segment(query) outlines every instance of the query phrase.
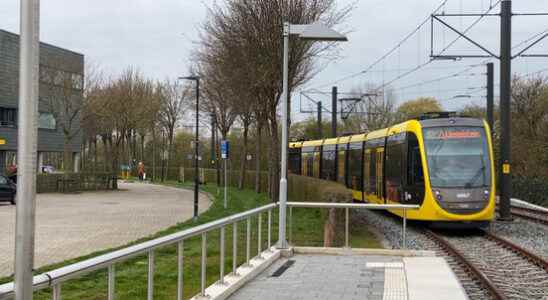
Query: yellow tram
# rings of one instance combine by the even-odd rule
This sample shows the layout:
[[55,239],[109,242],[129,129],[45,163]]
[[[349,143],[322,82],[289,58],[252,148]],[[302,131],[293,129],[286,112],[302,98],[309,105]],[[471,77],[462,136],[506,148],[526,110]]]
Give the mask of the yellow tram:
[[[407,212],[407,217],[414,220],[433,221],[437,224],[483,226],[493,219],[495,208],[495,176],[490,128],[484,120],[461,117],[446,113],[425,116],[373,132],[329,139],[290,143],[289,156],[289,172],[296,174],[340,182],[352,190],[354,201],[388,204],[395,203],[420,205],[420,209]],[[401,216],[402,210],[394,210],[390,212]]]

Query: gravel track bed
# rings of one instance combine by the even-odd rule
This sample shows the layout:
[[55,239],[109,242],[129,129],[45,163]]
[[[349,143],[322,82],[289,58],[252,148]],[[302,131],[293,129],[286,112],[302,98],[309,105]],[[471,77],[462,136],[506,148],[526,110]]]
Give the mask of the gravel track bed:
[[531,300],[536,299],[541,299],[548,294],[548,274],[544,269],[530,262],[525,258],[520,255],[500,246],[497,242],[490,240],[481,235],[462,235],[458,236],[445,234],[443,238],[466,257],[469,261],[482,271],[503,293],[509,299]]
[[513,222],[493,222],[491,225],[491,232],[499,236],[509,240],[519,245],[533,253],[538,255],[543,258],[548,260],[548,226],[520,218],[515,218]]

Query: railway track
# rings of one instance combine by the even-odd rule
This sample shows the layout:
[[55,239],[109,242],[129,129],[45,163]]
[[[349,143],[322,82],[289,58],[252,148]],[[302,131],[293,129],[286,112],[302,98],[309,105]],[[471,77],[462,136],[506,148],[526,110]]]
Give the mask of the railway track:
[[521,218],[536,222],[544,225],[548,226],[548,212],[527,208],[521,207],[512,206],[511,211],[512,215]]
[[[461,236],[441,235],[429,230],[425,230],[427,236],[441,248],[448,258],[448,262],[458,276],[470,299],[521,299],[526,300],[545,299],[548,294],[548,262],[542,258],[506,240],[484,231],[474,235]],[[481,289],[476,288],[479,282]]]

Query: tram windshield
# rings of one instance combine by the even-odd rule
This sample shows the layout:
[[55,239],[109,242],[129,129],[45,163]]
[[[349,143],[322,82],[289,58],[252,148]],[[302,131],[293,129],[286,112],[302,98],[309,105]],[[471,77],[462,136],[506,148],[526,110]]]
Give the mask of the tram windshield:
[[424,128],[424,139],[430,182],[432,187],[445,188],[467,188],[488,187],[490,183],[491,173],[488,146],[484,128],[476,127],[435,127],[435,128]]

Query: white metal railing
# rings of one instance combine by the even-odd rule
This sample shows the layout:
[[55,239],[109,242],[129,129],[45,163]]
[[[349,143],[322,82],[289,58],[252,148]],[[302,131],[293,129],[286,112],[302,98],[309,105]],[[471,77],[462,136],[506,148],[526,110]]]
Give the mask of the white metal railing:
[[349,233],[350,209],[388,210],[403,210],[402,241],[401,249],[406,249],[407,245],[406,241],[407,213],[408,210],[419,209],[419,205],[386,204],[369,204],[347,203],[310,202],[287,202],[287,206],[289,207],[289,242],[291,243],[293,227],[293,208],[326,208],[345,209],[345,247],[349,249]]
[[[249,265],[251,257],[251,218],[258,217],[258,256],[262,251],[262,239],[261,234],[262,218],[264,213],[268,214],[267,249],[271,249],[272,212],[278,205],[273,203],[188,229],[172,234],[115,251],[54,270],[33,277],[33,285],[34,291],[52,288],[52,300],[61,300],[61,287],[64,282],[100,269],[108,269],[108,299],[113,300],[116,289],[115,281],[116,271],[116,264],[142,254],[148,255],[147,287],[147,300],[153,300],[155,261],[155,251],[160,248],[177,244],[177,263],[178,267],[177,280],[177,300],[183,300],[183,244],[184,240],[201,235],[201,295],[205,295],[206,281],[207,246],[207,234],[215,229],[220,229],[220,282],[222,282],[225,275],[225,228],[233,225],[233,262],[232,271],[236,276],[237,264],[237,234],[238,222],[246,221],[246,265]],[[0,285],[0,300],[14,298],[14,282]]]
[[[97,270],[104,269],[108,270],[107,289],[108,300],[115,300],[116,284],[116,264],[123,262],[140,255],[148,255],[147,286],[147,299],[152,300],[154,289],[155,251],[166,246],[177,245],[177,300],[183,300],[183,265],[184,259],[183,246],[184,240],[201,235],[201,262],[200,295],[205,296],[206,282],[207,248],[207,234],[214,230],[220,230],[219,282],[222,283],[225,275],[225,229],[229,226],[233,226],[232,274],[236,275],[237,266],[237,253],[238,223],[245,221],[246,226],[245,265],[249,266],[251,258],[251,219],[257,217],[258,230],[257,237],[258,248],[257,255],[260,256],[262,252],[262,216],[267,213],[267,250],[271,249],[272,243],[272,211],[279,206],[277,202],[191,228],[162,237],[105,254],[38,275],[33,277],[33,287],[35,291],[52,287],[52,300],[61,300],[61,288],[63,283]],[[292,208],[334,208],[345,209],[345,247],[349,247],[349,219],[350,209],[363,209],[380,210],[399,209],[403,210],[402,248],[406,249],[406,232],[407,210],[418,209],[419,205],[389,205],[367,204],[295,202],[287,202],[289,209],[289,237],[292,237]],[[0,285],[0,300],[10,299],[14,297],[14,282]]]

